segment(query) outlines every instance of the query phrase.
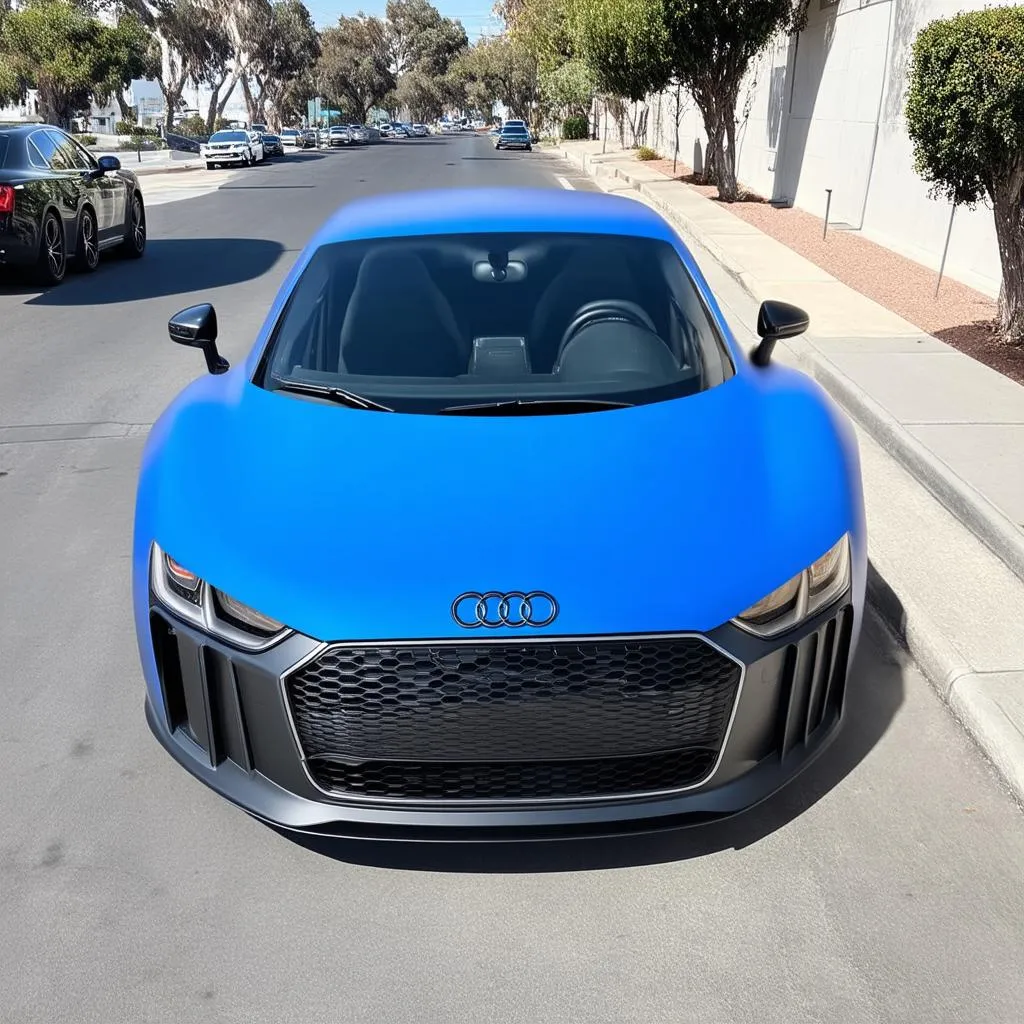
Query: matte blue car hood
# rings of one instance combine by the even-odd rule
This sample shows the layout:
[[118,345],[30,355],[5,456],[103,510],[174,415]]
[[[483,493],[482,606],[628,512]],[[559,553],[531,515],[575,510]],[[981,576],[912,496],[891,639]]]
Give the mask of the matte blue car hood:
[[[707,630],[727,621],[820,556],[847,530],[861,533],[859,468],[852,432],[815,383],[799,374],[777,367],[741,375],[701,395],[626,410],[562,416],[476,417],[417,416],[352,410],[268,393],[248,382],[242,369],[198,380],[179,396],[152,430],[141,470],[135,541],[135,577],[144,584],[149,545],[153,540],[199,575],[246,603],[317,639],[360,639],[551,635]],[[464,631],[451,620],[451,601],[463,591],[549,591],[561,605],[558,619],[544,630]]]

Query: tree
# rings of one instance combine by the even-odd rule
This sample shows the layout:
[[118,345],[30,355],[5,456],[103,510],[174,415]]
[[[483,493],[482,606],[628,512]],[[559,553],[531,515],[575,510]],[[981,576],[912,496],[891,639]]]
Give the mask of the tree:
[[390,99],[395,106],[407,108],[415,119],[428,120],[441,114],[453,100],[452,81],[448,73],[454,61],[468,46],[468,38],[461,22],[443,17],[427,0],[388,0],[385,21],[390,68],[396,79],[396,89]]
[[780,31],[799,32],[805,26],[808,0],[664,0],[664,17],[667,34],[667,53],[675,80],[690,92],[702,116],[708,138],[709,180],[718,186],[719,198],[732,203],[737,198],[736,157],[736,110],[740,89],[751,62]]
[[453,75],[462,83],[471,106],[489,111],[496,102],[501,102],[517,117],[527,118],[538,95],[538,73],[536,57],[525,52],[506,35],[481,40],[459,57],[453,67]]
[[36,0],[18,11],[4,11],[0,23],[0,102],[4,103],[23,98],[28,88],[37,89],[40,112],[44,120],[66,128],[80,111],[89,109],[93,96],[106,100],[116,89],[117,93],[134,78],[153,69],[146,58],[148,38],[137,18],[123,16],[112,26],[104,24],[70,0]]
[[377,104],[395,88],[396,80],[392,70],[387,36],[384,23],[374,16],[358,15],[354,17],[340,17],[337,27],[326,29],[321,35],[321,52],[314,74],[320,92],[347,105],[360,122],[365,121],[369,109]]
[[175,113],[180,108],[186,82],[207,80],[218,59],[218,51],[224,42],[219,30],[223,16],[202,0],[120,0],[121,8],[134,12],[152,34],[151,54],[158,71],[154,77],[165,99],[165,126],[171,129]]
[[659,91],[667,85],[671,77],[672,69],[667,47],[668,37],[662,0],[570,0],[568,12],[569,26],[574,48],[593,70],[598,86],[602,91],[636,101],[643,100],[650,92]]
[[932,193],[971,208],[987,196],[992,204],[1002,269],[999,316],[1002,339],[1010,345],[1024,345],[1024,8],[1000,7],[966,13],[930,23],[918,36],[913,47],[906,112],[907,129],[914,146],[915,169],[932,186]]
[[309,12],[302,0],[277,0],[258,9],[249,22],[252,41],[249,62],[242,80],[250,121],[265,121],[268,103],[274,112],[275,122],[280,120],[280,107],[289,84],[303,77],[312,68],[320,54],[320,41]]

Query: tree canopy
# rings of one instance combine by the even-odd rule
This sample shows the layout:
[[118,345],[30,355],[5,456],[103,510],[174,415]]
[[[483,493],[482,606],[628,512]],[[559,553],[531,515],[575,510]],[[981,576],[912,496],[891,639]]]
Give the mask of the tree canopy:
[[916,169],[935,193],[959,204],[972,205],[986,197],[992,202],[1003,273],[1000,315],[1003,338],[1011,344],[1024,345],[1024,8],[1014,6],[975,11],[929,24],[918,36],[913,47],[906,112],[908,132],[913,143]]

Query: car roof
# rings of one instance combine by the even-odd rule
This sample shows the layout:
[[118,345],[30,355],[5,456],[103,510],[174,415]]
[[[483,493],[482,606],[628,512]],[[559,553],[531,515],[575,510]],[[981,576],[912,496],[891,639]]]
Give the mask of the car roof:
[[374,195],[346,204],[325,223],[311,242],[312,248],[347,240],[439,234],[474,234],[492,232],[593,233],[675,240],[673,229],[655,210],[633,199],[599,192],[536,188],[495,187],[491,188],[458,188]]
[[44,123],[30,122],[0,122],[0,130],[7,134],[24,134],[35,130],[44,129],[50,129],[63,131],[56,126]]

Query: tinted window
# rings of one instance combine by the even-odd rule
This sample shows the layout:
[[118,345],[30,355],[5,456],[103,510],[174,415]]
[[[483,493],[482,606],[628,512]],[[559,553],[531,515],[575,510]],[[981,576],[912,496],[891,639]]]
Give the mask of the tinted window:
[[44,168],[49,168],[56,155],[57,148],[55,143],[45,131],[36,131],[30,137],[28,145],[29,158],[33,165]]
[[635,404],[689,395],[713,387],[733,373],[723,342],[678,253],[666,242],[625,235],[481,234],[365,240],[330,244],[319,249],[303,272],[275,329],[259,381],[272,391],[288,381],[346,388],[404,412],[434,412],[453,405],[515,400],[594,399]]
[[210,138],[210,143],[239,142],[245,142],[249,141],[249,136],[244,131],[220,131],[215,133]]
[[9,137],[5,135],[0,134],[0,167],[6,167],[6,158],[9,147]]
[[53,140],[57,149],[55,160],[60,162],[59,169],[68,170],[90,170],[94,165],[86,151],[80,147],[76,141],[66,134],[52,130],[48,132]]

